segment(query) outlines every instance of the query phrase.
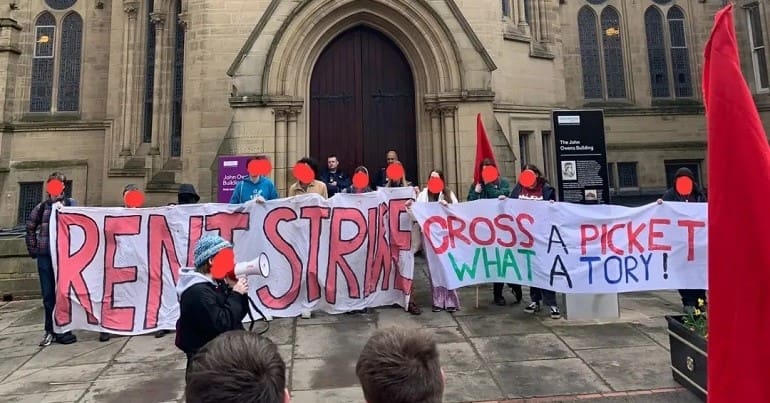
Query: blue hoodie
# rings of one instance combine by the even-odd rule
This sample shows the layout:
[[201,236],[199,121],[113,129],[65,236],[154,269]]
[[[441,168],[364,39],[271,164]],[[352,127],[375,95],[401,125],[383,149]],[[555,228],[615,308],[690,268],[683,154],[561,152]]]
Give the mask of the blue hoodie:
[[268,178],[261,175],[255,183],[249,177],[237,183],[230,200],[230,204],[241,204],[260,196],[267,200],[271,200],[279,198],[274,183]]

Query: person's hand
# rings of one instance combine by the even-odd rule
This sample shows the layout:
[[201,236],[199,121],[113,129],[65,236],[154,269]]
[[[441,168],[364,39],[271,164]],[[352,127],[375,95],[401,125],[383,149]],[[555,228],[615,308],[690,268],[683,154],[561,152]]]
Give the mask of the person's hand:
[[328,184],[335,187],[337,186],[337,182],[335,181],[331,182]]
[[498,200],[503,200],[507,199],[507,196],[503,195],[499,195],[498,198]]
[[445,207],[448,206],[448,202],[445,200],[440,200],[439,203],[440,205]]
[[253,199],[256,203],[258,203],[262,204],[266,202],[266,201],[263,196],[258,196]]
[[482,191],[482,187],[480,183],[477,183],[474,189],[475,193],[481,193]]
[[57,201],[57,202],[52,204],[52,208],[55,210],[59,210],[63,207],[63,203],[61,201]]
[[246,295],[248,291],[248,282],[246,278],[240,278],[237,282],[233,287],[233,291],[237,293],[242,295]]
[[408,208],[412,206],[413,202],[413,199],[412,201],[411,199],[406,201],[405,206]]
[[663,200],[661,199],[657,199],[656,203],[659,205],[662,205],[663,204]]
[[549,200],[550,205],[551,204],[554,204],[556,202],[553,200]]

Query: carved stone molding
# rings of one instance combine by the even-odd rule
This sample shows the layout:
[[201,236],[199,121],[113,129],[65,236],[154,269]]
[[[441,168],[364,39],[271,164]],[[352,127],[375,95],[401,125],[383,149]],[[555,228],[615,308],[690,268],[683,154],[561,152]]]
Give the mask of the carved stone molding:
[[288,112],[287,110],[283,109],[275,109],[274,111],[276,120],[286,120]]
[[154,25],[157,29],[162,29],[164,26],[167,17],[165,13],[157,12],[154,12],[150,13],[150,20]]
[[189,22],[189,15],[187,12],[183,12],[177,15],[177,22],[180,28],[185,30],[188,28]]
[[439,107],[439,108],[441,112],[444,116],[449,116],[454,115],[458,108],[458,106],[456,105],[443,105]]
[[131,19],[135,19],[137,15],[139,9],[139,5],[140,5],[138,1],[124,1],[123,4],[123,10],[127,13],[129,18]]

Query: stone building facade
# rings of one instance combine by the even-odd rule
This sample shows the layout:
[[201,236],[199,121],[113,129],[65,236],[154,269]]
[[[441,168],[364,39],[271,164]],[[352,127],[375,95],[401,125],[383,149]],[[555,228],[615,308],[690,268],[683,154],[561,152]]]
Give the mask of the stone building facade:
[[[367,163],[371,171],[384,163],[386,149],[397,148],[414,181],[422,184],[431,168],[443,168],[450,185],[464,195],[473,177],[476,113],[482,113],[504,175],[513,180],[521,162],[535,162],[551,177],[555,171],[550,111],[557,108],[604,108],[612,187],[619,200],[658,196],[668,184],[668,175],[679,166],[691,166],[705,183],[706,138],[700,87],[703,48],[721,1],[700,0],[16,0],[0,10],[0,227],[14,227],[43,195],[43,181],[51,171],[64,171],[71,181],[67,189],[80,203],[95,206],[120,205],[122,187],[131,182],[147,190],[147,205],[161,205],[173,200],[179,183],[194,183],[205,202],[215,199],[217,155],[266,154],[274,161],[273,177],[283,196],[292,181],[290,167],[305,154],[322,160],[330,150],[349,156],[347,163]],[[763,114],[770,106],[767,66],[768,2],[738,1],[736,20],[745,74]]]

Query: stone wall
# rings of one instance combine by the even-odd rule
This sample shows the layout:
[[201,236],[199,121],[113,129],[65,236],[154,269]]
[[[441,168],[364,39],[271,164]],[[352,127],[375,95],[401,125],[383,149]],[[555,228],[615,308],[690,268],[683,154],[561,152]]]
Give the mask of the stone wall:
[[35,261],[29,257],[23,237],[13,238],[2,237],[0,240],[0,296],[11,294],[14,299],[39,297],[40,293],[40,286],[37,271],[37,267]]

